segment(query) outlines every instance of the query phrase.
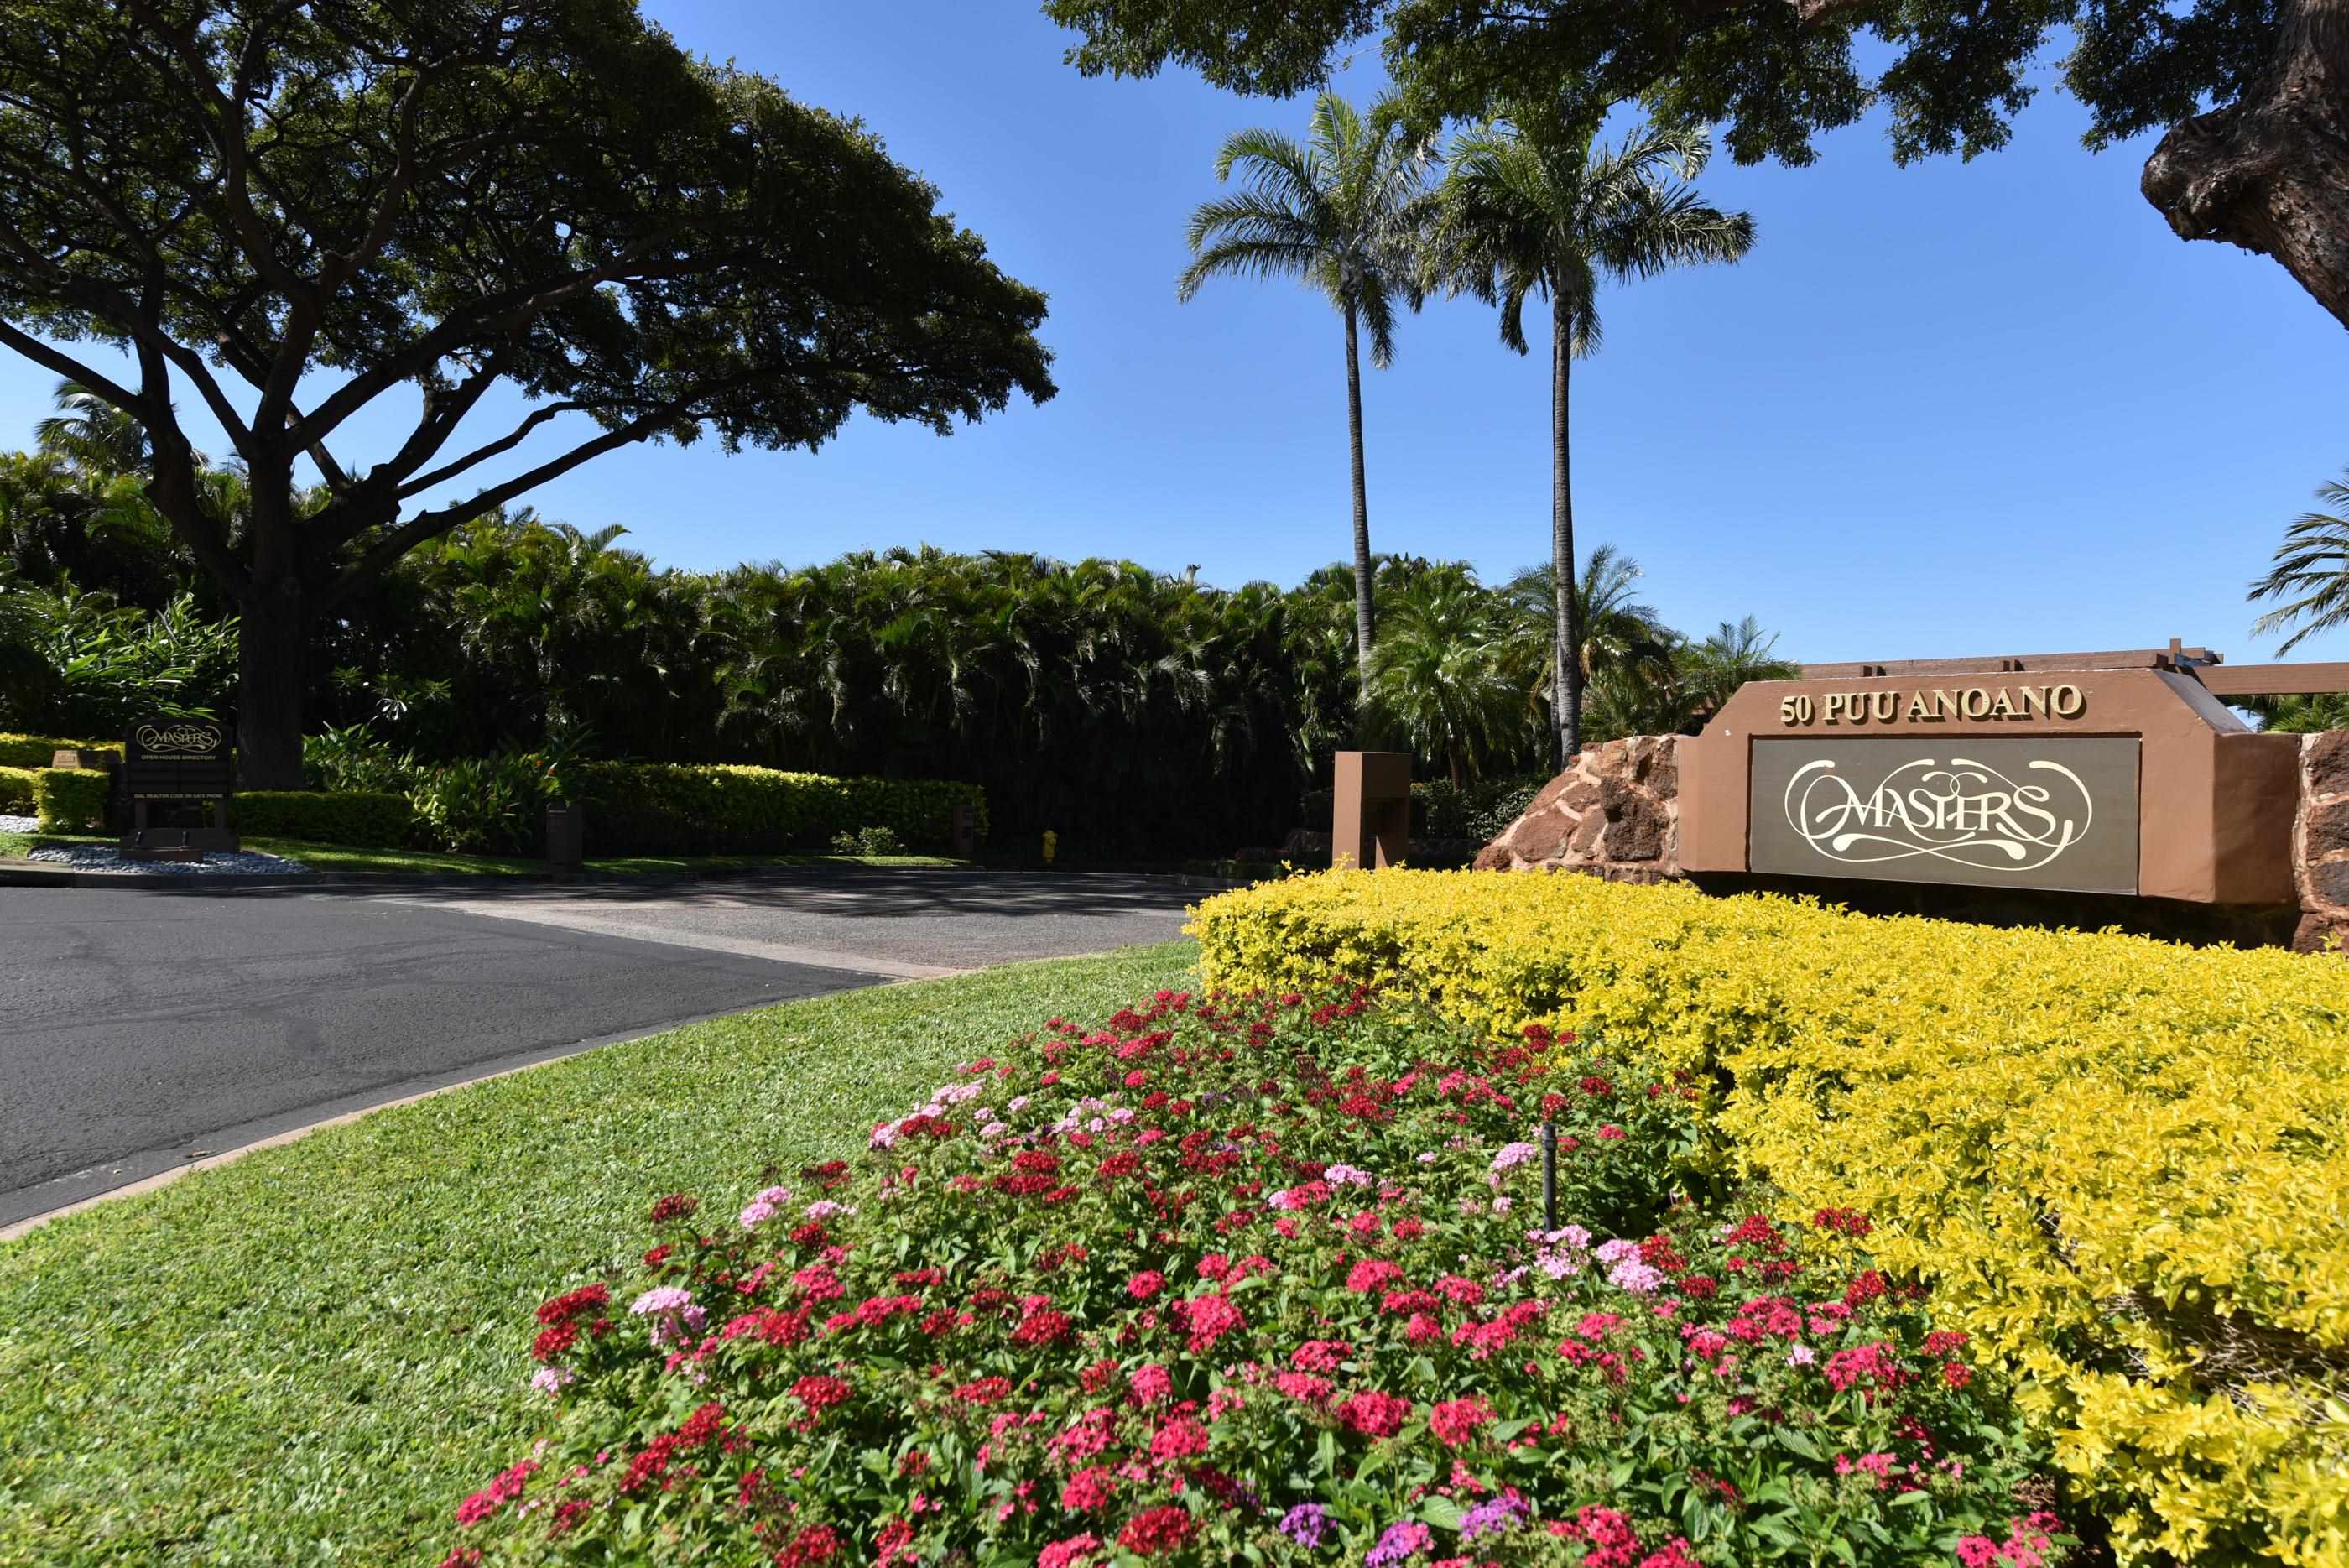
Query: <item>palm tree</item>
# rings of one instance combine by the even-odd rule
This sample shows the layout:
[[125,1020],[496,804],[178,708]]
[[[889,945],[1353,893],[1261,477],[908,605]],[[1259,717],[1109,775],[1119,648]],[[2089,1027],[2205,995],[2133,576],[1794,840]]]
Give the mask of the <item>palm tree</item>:
[[1366,680],[1373,641],[1372,566],[1369,537],[1361,398],[1359,332],[1367,327],[1374,367],[1392,362],[1397,295],[1416,301],[1415,256],[1425,216],[1426,144],[1403,131],[1393,94],[1380,98],[1366,119],[1337,94],[1325,91],[1317,99],[1305,142],[1268,129],[1243,130],[1226,141],[1216,161],[1219,182],[1244,170],[1247,188],[1200,204],[1189,223],[1188,241],[1195,256],[1179,278],[1178,296],[1188,302],[1209,278],[1220,275],[1296,276],[1323,293],[1339,310],[1344,322],[1352,492],[1357,665]]
[[1740,259],[1754,242],[1752,217],[1724,213],[1700,200],[1691,184],[1710,154],[1703,131],[1636,128],[1618,149],[1598,146],[1591,124],[1567,114],[1520,114],[1514,125],[1494,122],[1462,136],[1454,146],[1426,275],[1498,306],[1502,342],[1520,355],[1527,351],[1521,317],[1528,296],[1546,297],[1552,310],[1553,649],[1554,720],[1559,764],[1578,750],[1583,676],[1576,650],[1583,642],[1569,587],[1575,560],[1568,443],[1569,363],[1596,350],[1601,338],[1597,294],[1602,280],[1630,281],[1685,265]]
[[1455,786],[1498,759],[1522,753],[1528,726],[1527,676],[1542,659],[1541,643],[1529,637],[1506,598],[1482,587],[1464,564],[1422,566],[1387,602],[1387,630],[1373,655],[1363,706],[1371,721],[1389,729],[1420,755],[1444,767]]
[[[2349,624],[2349,515],[2311,511],[2288,526],[2269,574],[2251,585],[2248,597],[2256,600],[2294,594],[2301,596],[2260,617],[2251,628],[2255,638],[2302,623],[2277,649],[2279,657],[2312,635]],[[2316,493],[2319,500],[2339,509],[2349,509],[2349,481],[2326,482]]]
[[[1609,542],[1595,546],[1572,588],[1571,617],[1577,634],[1577,660],[1585,687],[1607,670],[1669,670],[1676,636],[1652,607],[1635,599],[1636,585],[1644,574],[1639,563]],[[1507,596],[1527,619],[1549,629],[1557,602],[1555,565],[1546,564],[1522,571],[1507,585]],[[1545,671],[1544,686],[1556,677],[1552,669]]]
[[36,421],[34,431],[38,450],[63,458],[83,475],[110,477],[146,474],[150,458],[150,441],[145,426],[69,378],[56,384],[53,400],[58,413]]
[[1675,659],[1679,682],[1694,714],[1701,716],[1717,709],[1748,681],[1796,679],[1801,667],[1775,654],[1776,634],[1764,632],[1756,618],[1749,614],[1735,623],[1724,621],[1701,643],[1684,645]]

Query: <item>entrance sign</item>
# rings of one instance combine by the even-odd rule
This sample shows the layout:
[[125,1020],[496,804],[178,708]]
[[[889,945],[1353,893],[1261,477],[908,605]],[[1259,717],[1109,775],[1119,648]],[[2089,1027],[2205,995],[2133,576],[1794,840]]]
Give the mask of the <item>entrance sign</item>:
[[[235,788],[233,747],[227,728],[218,722],[159,717],[132,723],[126,733],[125,760],[118,774],[118,803],[126,809],[129,831],[122,848],[133,857],[237,849],[240,843],[231,823],[232,798]],[[150,827],[150,817],[154,806],[186,812],[197,805],[209,806],[211,821]]]
[[212,800],[233,793],[233,755],[222,726],[212,722],[158,718],[132,725],[127,736],[125,788],[129,800]]
[[2256,733],[2202,683],[2199,650],[2153,651],[1816,668],[1796,680],[1747,682],[1679,751],[1678,864],[1682,870],[2113,894],[2217,904],[2280,905],[2297,901],[2292,843],[2300,787],[2298,737]]
[[1749,870],[1759,873],[2127,894],[2137,892],[2138,742],[2135,738],[2014,737],[1908,739],[1823,737],[1755,740],[1751,750]]

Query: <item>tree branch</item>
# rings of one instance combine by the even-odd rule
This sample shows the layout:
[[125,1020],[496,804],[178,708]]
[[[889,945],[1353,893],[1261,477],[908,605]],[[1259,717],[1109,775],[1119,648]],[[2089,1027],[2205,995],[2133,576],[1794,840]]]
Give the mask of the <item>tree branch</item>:
[[97,394],[111,406],[147,423],[147,412],[143,399],[90,367],[5,321],[0,321],[0,347],[5,347]]
[[460,458],[402,484],[396,494],[403,502],[521,444],[535,428],[562,413],[583,410],[587,405],[567,401],[540,406],[506,435],[478,448]]
[[679,407],[671,406],[597,436],[560,457],[481,493],[467,501],[419,514],[397,527],[366,549],[316,597],[321,608],[336,604],[384,571],[416,546],[474,519],[604,453],[645,439],[678,417]]

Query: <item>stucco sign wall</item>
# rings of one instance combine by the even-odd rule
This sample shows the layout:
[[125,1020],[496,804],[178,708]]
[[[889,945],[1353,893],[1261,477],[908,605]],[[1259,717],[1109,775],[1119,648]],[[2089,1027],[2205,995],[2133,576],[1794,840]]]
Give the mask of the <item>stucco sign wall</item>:
[[1680,869],[2124,894],[2209,903],[2273,904],[2293,900],[2292,821],[2298,796],[2296,741],[2255,733],[2190,676],[2170,669],[2044,669],[1966,680],[1872,676],[1748,683],[1680,752]]
[[2137,891],[2138,743],[2134,738],[1977,737],[1957,740],[1859,737],[1758,739],[1753,742],[1749,807],[1750,869],[1759,873],[2115,893]]

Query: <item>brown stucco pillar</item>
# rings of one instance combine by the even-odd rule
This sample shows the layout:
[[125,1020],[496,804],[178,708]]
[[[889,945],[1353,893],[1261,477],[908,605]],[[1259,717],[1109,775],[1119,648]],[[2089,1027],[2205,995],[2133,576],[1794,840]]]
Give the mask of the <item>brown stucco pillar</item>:
[[1407,853],[1410,824],[1411,755],[1407,753],[1340,751],[1335,754],[1331,866],[1379,868],[1401,863]]

